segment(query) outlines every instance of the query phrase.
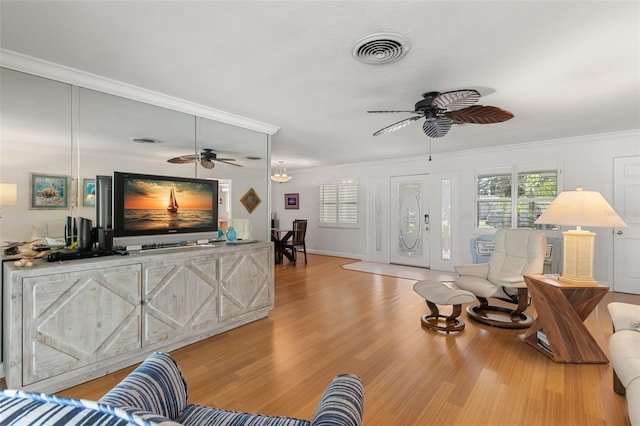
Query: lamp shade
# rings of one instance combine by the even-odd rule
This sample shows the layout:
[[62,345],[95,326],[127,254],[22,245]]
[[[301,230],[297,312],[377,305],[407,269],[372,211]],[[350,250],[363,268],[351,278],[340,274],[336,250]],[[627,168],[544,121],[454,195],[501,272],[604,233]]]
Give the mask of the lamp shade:
[[15,205],[17,201],[17,184],[7,183],[0,183],[0,205],[8,206],[9,205]]
[[564,191],[559,194],[540,217],[534,222],[537,224],[549,224],[593,227],[626,228],[626,224],[598,191],[585,191],[581,187],[574,191]]

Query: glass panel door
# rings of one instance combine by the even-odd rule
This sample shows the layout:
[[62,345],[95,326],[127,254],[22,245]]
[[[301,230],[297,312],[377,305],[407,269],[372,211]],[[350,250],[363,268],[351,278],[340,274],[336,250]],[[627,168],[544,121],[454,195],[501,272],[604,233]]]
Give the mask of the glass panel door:
[[429,268],[429,213],[426,204],[427,196],[427,175],[391,177],[391,198],[395,204],[391,210],[391,232],[392,238],[391,263]]

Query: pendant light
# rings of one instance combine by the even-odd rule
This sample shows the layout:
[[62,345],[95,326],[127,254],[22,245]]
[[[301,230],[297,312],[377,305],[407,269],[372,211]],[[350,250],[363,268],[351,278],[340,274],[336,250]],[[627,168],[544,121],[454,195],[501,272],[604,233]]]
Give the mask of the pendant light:
[[287,175],[286,169],[284,166],[284,161],[278,161],[278,164],[276,169],[274,173],[271,177],[271,179],[275,182],[281,183],[285,183],[291,180],[292,178],[291,176]]

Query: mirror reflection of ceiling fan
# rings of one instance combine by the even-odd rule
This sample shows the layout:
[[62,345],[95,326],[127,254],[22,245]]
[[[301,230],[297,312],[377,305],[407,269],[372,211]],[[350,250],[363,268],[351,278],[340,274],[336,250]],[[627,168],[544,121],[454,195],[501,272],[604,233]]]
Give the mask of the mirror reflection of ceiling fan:
[[238,167],[243,167],[242,165],[234,163],[235,159],[231,158],[219,158],[216,152],[208,148],[204,148],[200,154],[193,154],[170,158],[167,162],[175,164],[188,164],[196,162],[200,162],[201,166],[208,169],[212,169],[216,166],[214,162],[219,162]]
[[473,89],[464,89],[446,92],[427,92],[422,95],[423,99],[416,103],[413,111],[366,111],[370,113],[409,113],[415,115],[387,126],[375,132],[373,136],[390,133],[400,129],[424,117],[423,132],[431,138],[437,138],[445,136],[453,125],[470,123],[479,124],[487,124],[503,122],[515,117],[512,113],[497,107],[491,106],[474,105],[481,96],[479,92]]

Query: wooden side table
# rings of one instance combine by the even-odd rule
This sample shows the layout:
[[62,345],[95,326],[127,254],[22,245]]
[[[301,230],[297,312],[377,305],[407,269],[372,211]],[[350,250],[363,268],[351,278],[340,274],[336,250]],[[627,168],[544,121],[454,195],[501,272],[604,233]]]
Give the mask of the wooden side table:
[[[600,285],[576,285],[563,283],[543,275],[525,275],[524,278],[538,315],[523,339],[529,344],[556,362],[573,363],[608,363],[608,359],[588,330],[583,322],[589,315],[608,291],[608,287]],[[543,330],[543,337],[538,333]],[[546,335],[547,342],[542,341]]]

